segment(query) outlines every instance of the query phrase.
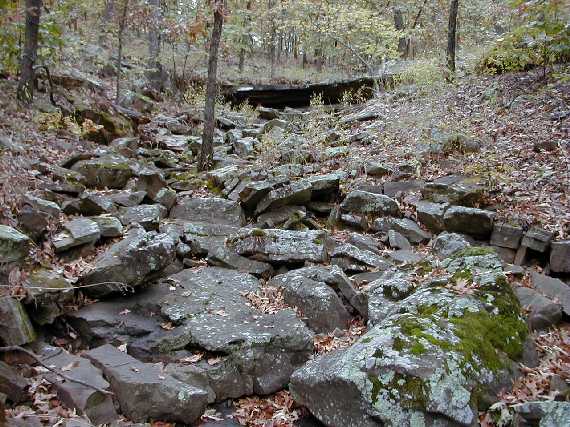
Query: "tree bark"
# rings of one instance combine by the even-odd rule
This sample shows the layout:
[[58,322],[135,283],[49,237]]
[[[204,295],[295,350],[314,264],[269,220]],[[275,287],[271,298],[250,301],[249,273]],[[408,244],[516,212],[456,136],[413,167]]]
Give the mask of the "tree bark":
[[275,74],[276,38],[276,28],[274,18],[272,14],[273,4],[273,0],[268,0],[268,8],[271,15],[271,25],[270,44],[269,48],[270,64],[270,78],[273,79]]
[[38,38],[40,21],[42,4],[42,0],[26,0],[26,13],[25,36],[25,40],[23,53],[21,61],[21,73],[17,93],[18,99],[29,105],[33,100],[34,84],[34,66],[37,59],[38,42]]
[[[403,14],[401,9],[396,7],[394,10],[394,25],[396,30],[400,31],[404,31],[405,29]],[[400,37],[398,41],[398,51],[401,58],[407,58],[407,41],[406,37]]]
[[459,0],[451,0],[449,11],[448,39],[447,50],[447,55],[448,67],[452,74],[454,73],[456,68],[456,41],[457,23],[457,19],[459,4]]
[[213,141],[215,126],[215,105],[217,94],[217,73],[218,53],[223,27],[225,2],[222,0],[216,0],[214,6],[214,23],[210,42],[208,66],[208,73],[206,95],[204,114],[204,124],[202,140],[202,146],[199,154],[198,163],[198,170],[201,171],[209,170],[213,162]]
[[[249,40],[249,36],[244,34],[242,41],[243,45],[240,50],[239,57],[239,64],[238,66],[240,75],[244,70],[246,50],[245,45]],[[247,15],[245,22],[246,28],[249,32],[250,18],[249,13],[251,9],[252,5],[252,0],[248,0],[246,4]]]
[[119,103],[120,91],[120,86],[122,66],[122,55],[123,39],[124,31],[126,24],[126,19],[128,8],[129,0],[123,0],[123,7],[121,13],[119,24],[118,39],[118,48],[116,68],[117,68],[116,73],[116,102]]
[[160,62],[160,37],[162,22],[162,17],[160,0],[150,0],[149,3],[151,7],[151,19],[148,37],[149,37],[149,58],[148,67],[150,70],[149,75],[152,86],[159,91],[163,86],[162,71],[162,66]]

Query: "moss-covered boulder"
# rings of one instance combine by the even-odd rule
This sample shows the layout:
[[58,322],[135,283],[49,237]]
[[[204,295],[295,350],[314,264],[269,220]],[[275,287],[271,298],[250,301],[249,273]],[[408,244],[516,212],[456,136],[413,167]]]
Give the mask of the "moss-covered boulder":
[[105,155],[105,156],[84,160],[80,160],[73,165],[72,169],[84,176],[87,184],[90,188],[97,188],[102,189],[106,188],[115,189],[120,189],[124,188],[130,178],[134,176],[136,171],[136,166],[128,159],[120,155]]
[[470,426],[476,424],[478,410],[488,405],[502,385],[507,385],[516,373],[515,363],[522,355],[527,328],[520,314],[520,306],[504,276],[499,258],[490,251],[470,249],[444,261],[445,275],[420,282],[413,291],[403,293],[399,302],[397,297],[391,298],[392,305],[382,320],[349,349],[314,359],[292,376],[291,389],[296,399],[327,425],[360,426]]
[[95,142],[106,144],[111,143],[114,139],[133,135],[133,124],[128,118],[118,113],[113,113],[86,106],[76,106],[75,115],[76,120],[82,125],[85,120],[89,120],[94,124],[100,126],[92,127],[87,127],[84,131],[84,137]]

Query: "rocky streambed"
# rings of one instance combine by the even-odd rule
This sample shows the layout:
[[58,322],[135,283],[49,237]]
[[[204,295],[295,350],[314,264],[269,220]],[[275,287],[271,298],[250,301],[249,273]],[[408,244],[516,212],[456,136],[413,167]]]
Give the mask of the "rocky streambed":
[[[71,157],[60,164],[36,161],[33,168],[53,181],[47,187],[26,195],[18,229],[0,225],[0,264],[28,268],[21,292],[0,298],[0,340],[4,346],[28,346],[44,364],[66,374],[67,379],[47,371],[44,376],[59,400],[95,425],[119,422],[126,426],[158,420],[196,426],[210,405],[252,395],[268,395],[285,389],[320,422],[329,426],[472,426],[521,372],[519,367],[536,364],[536,352],[529,333],[555,326],[570,315],[570,241],[554,241],[554,234],[540,228],[523,228],[498,220],[491,207],[485,208],[486,187],[474,177],[451,175],[432,181],[421,180],[411,163],[394,164],[351,157],[350,143],[361,143],[365,135],[347,142],[333,130],[323,136],[327,149],[317,150],[295,127],[308,113],[260,108],[260,119],[251,124],[239,113],[224,114],[218,119],[214,169],[206,174],[195,173],[194,159],[202,140],[193,134],[190,115],[158,116],[138,125],[137,136],[111,137],[115,128],[104,122],[92,139],[109,143]],[[570,417],[568,403],[519,407],[516,425],[563,425]],[[30,379],[4,361],[0,365],[0,392],[10,406],[30,399]],[[59,265],[26,267],[31,248],[47,240],[52,246]],[[429,150],[445,150],[450,145],[475,152],[479,142],[452,137],[436,140]],[[514,285],[531,262],[547,268],[543,273],[532,272],[531,283]],[[341,345],[325,350],[314,345],[321,337],[346,338]],[[345,125],[375,118],[365,109],[342,118]],[[56,233],[45,232],[52,221],[61,221]],[[82,269],[72,276],[64,268],[72,263]],[[354,321],[363,325],[357,334],[347,333]],[[209,425],[232,425],[227,421],[209,421]],[[270,154],[272,159],[265,164],[258,159]]]

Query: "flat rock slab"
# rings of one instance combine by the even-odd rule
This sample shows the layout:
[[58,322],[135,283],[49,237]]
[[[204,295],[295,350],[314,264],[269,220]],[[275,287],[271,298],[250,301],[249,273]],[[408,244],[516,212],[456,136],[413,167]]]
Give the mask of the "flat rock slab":
[[152,274],[158,273],[164,268],[173,262],[175,257],[175,242],[169,235],[152,232],[146,232],[140,228],[132,228],[123,240],[113,245],[95,260],[93,269],[81,277],[82,283],[86,285],[100,285],[83,288],[85,292],[92,297],[98,298],[122,291],[127,287],[135,287],[140,285]]
[[178,200],[176,205],[171,209],[170,216],[171,219],[180,219],[188,221],[235,226],[239,227],[245,225],[245,219],[243,211],[239,203],[221,198],[192,198],[188,197]]
[[[115,410],[111,396],[102,393],[90,387],[70,381],[64,380],[50,373],[45,376],[55,386],[59,398],[67,407],[76,409],[80,415],[87,415],[91,421],[97,425],[110,423],[119,418]],[[50,347],[42,349],[41,356],[44,363],[66,373],[68,377],[84,382],[100,389],[110,391],[109,383],[104,379],[101,370],[94,366],[88,359],[73,355],[59,348]]]
[[116,396],[123,414],[134,421],[139,422],[144,422],[155,419],[191,424],[200,418],[207,405],[208,393],[202,389],[179,381],[164,372],[159,365],[143,363],[110,345],[105,345],[86,352],[85,356],[101,369],[111,384],[112,389]]
[[139,223],[146,231],[158,230],[159,226],[160,220],[166,217],[167,209],[161,205],[156,204],[154,205],[142,205],[125,208],[121,210],[120,220],[123,225],[127,226],[134,223]]
[[551,245],[550,263],[550,267],[553,272],[560,273],[570,273],[570,240],[554,242]]
[[298,231],[274,229],[242,229],[235,235],[228,239],[226,244],[228,248],[234,251],[238,254],[261,261],[276,263],[298,263],[307,261],[311,262],[322,263],[327,260],[326,242],[328,238],[327,233],[323,231]]
[[180,239],[191,247],[191,251],[193,255],[203,256],[212,253],[224,245],[226,238],[238,232],[240,228],[235,226],[219,224],[214,224],[206,222],[192,222],[181,220],[166,220],[161,222],[160,227],[160,231],[168,234],[175,240]]
[[266,314],[253,308],[246,295],[260,291],[259,281],[251,275],[217,267],[185,270],[169,277],[169,282],[177,288],[160,301],[162,315],[181,330],[178,334],[186,337],[191,345],[213,352],[228,354],[243,373],[252,379],[255,392],[265,394],[277,391],[288,383],[290,374],[310,357],[313,351],[312,334],[292,310],[282,310],[272,314]]
[[467,234],[477,238],[486,239],[491,235],[493,228],[493,224],[495,213],[488,211],[474,208],[470,208],[459,206],[452,206],[444,213],[444,222],[447,231]]

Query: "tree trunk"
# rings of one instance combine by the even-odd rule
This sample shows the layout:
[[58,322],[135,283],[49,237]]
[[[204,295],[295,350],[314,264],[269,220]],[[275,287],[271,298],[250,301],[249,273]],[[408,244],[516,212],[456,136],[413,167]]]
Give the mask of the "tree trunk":
[[448,67],[453,74],[456,68],[456,41],[457,19],[459,4],[459,0],[451,0],[449,11],[448,41],[447,50],[447,55]]
[[210,43],[208,66],[208,74],[204,115],[204,124],[202,142],[202,146],[199,154],[198,163],[198,170],[203,171],[207,170],[212,166],[213,160],[213,141],[215,125],[215,103],[217,95],[217,67],[219,46],[221,39],[224,17],[224,1],[220,0],[216,0],[214,7],[214,23]]
[[270,64],[270,78],[273,79],[275,74],[276,38],[276,28],[274,18],[272,14],[273,4],[273,0],[268,0],[268,8],[271,15],[271,25],[270,44],[269,48]]
[[26,11],[25,40],[23,54],[21,61],[21,73],[17,93],[18,99],[27,104],[31,103],[33,99],[34,85],[34,66],[37,59],[38,42],[38,38],[40,21],[42,4],[42,0],[26,0]]
[[[239,57],[239,64],[238,66],[240,75],[243,71],[245,62],[246,49],[245,46],[249,40],[249,36],[244,34],[242,41],[243,45],[240,50]],[[245,21],[246,28],[249,32],[250,20],[249,11],[251,10],[252,4],[252,0],[248,0],[246,4],[246,9],[248,14]]]
[[149,39],[149,57],[148,68],[150,69],[149,74],[150,82],[155,89],[159,90],[163,87],[162,66],[160,62],[160,36],[162,24],[162,17],[160,0],[150,0],[149,4],[151,8],[151,14],[150,27],[148,35]]
[[[404,31],[405,29],[404,21],[402,11],[398,8],[394,8],[394,25],[396,30],[400,31]],[[407,41],[406,37],[400,37],[398,41],[398,50],[401,58],[407,58]]]
[[123,0],[123,7],[121,13],[119,24],[118,39],[118,48],[116,68],[117,68],[116,73],[116,102],[119,102],[120,92],[120,87],[122,64],[122,55],[123,39],[124,31],[126,24],[126,20],[128,8],[129,0]]

